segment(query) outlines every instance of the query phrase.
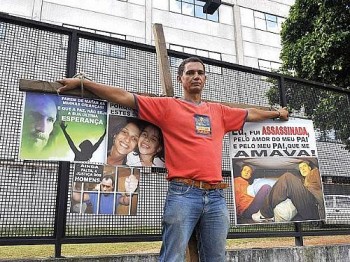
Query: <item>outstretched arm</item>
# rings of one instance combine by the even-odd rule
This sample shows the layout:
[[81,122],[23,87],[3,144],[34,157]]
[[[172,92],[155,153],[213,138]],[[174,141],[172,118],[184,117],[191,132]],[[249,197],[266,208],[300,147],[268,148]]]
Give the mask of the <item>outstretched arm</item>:
[[69,145],[71,149],[74,153],[75,154],[80,151],[76,148],[76,147],[73,141],[69,135],[66,130],[67,126],[64,122],[65,121],[61,121],[60,126]]
[[93,151],[97,150],[97,149],[100,145],[102,142],[104,138],[106,133],[106,128],[103,134],[98,141],[94,144],[93,149]]
[[282,108],[281,108],[276,111],[268,111],[252,108],[248,109],[247,123],[248,122],[253,122],[262,121],[264,120],[278,118],[285,121],[288,121],[289,115],[289,114],[286,107]]
[[[94,93],[97,96],[110,102],[116,103],[127,107],[135,109],[136,107],[135,99],[133,94],[121,88],[102,84],[91,81],[87,79],[83,79],[83,87]],[[63,93],[68,90],[72,90],[81,86],[81,80],[78,78],[67,78],[57,81],[58,82],[65,85],[57,90],[59,93]]]

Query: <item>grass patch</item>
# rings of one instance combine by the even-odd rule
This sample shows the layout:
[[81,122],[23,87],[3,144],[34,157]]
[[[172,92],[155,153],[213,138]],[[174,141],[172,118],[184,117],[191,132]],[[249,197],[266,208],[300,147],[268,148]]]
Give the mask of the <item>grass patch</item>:
[[[125,254],[146,253],[159,253],[161,245],[161,241],[156,241],[154,242],[137,242],[115,243],[74,244],[66,244],[62,246],[62,256],[69,257],[104,256],[108,256]],[[54,245],[21,245],[17,246],[0,246],[0,259],[4,260],[13,259],[48,258],[54,256]],[[295,247],[295,239],[292,237],[280,237],[278,238],[261,238],[231,239],[227,240],[227,249],[239,249],[262,248],[285,247]],[[330,245],[339,244],[341,245],[350,243],[350,235],[340,235],[336,236],[304,237],[304,246]]]
[[[107,243],[85,244],[68,244],[62,245],[62,256],[68,257],[91,256],[104,256],[120,254],[141,253],[158,253],[160,249],[161,242],[138,242],[116,243]],[[15,259],[44,258],[53,257],[55,252],[54,245],[21,245],[17,246],[0,246],[0,259]]]

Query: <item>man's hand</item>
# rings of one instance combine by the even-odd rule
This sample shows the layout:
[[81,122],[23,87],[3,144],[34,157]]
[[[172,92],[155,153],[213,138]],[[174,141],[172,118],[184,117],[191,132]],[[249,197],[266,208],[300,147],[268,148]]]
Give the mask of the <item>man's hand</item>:
[[57,82],[62,84],[63,86],[58,89],[57,92],[60,93],[65,91],[70,90],[77,88],[81,86],[81,80],[78,78],[65,78],[61,80],[58,80]]
[[138,184],[138,180],[135,175],[132,174],[126,178],[125,181],[125,188],[126,192],[131,193],[135,192],[136,188],[137,190]]
[[284,108],[281,108],[277,110],[280,114],[279,117],[279,119],[287,121],[289,118],[289,113],[287,109],[287,107],[282,107]]

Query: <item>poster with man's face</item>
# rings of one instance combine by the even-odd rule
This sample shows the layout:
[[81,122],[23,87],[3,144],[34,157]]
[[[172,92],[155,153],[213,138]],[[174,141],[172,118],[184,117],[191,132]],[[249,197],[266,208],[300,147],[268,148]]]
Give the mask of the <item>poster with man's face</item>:
[[311,120],[297,119],[291,119],[287,122],[271,120],[257,123],[246,123],[242,131],[230,133],[230,150],[232,165],[232,175],[236,214],[236,224],[241,225],[247,224],[316,221],[325,219],[325,210],[322,180],[320,175],[314,128]]
[[81,98],[77,97],[61,96],[50,94],[34,93],[26,92],[24,100],[24,104],[20,151],[20,158],[26,160],[46,160],[69,161],[105,162],[105,139],[107,120],[107,103],[104,101]]

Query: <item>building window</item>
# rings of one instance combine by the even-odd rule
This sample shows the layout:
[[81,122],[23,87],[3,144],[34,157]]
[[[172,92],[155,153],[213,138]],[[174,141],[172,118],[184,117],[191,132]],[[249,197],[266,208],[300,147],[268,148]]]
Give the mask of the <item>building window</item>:
[[4,40],[6,35],[6,24],[4,22],[0,22],[0,40]]
[[[221,60],[222,60],[221,55],[220,53],[210,51],[206,50],[192,48],[173,44],[170,44],[169,49],[181,52],[192,54],[196,56],[207,57],[212,59]],[[206,70],[208,72],[218,74],[222,74],[222,69],[221,67],[205,64]],[[183,59],[172,57],[170,57],[170,66],[178,68],[177,67],[181,64],[182,60]]]
[[219,17],[218,10],[217,10],[211,15],[212,14],[207,14],[203,12],[203,7],[205,4],[205,2],[197,0],[169,0],[170,11],[183,14],[184,15],[186,15],[204,19],[212,21],[217,22],[219,21]]
[[261,59],[258,59],[258,65],[259,69],[269,71],[276,71],[280,68],[281,64],[277,62],[270,61]]
[[281,29],[282,22],[284,22],[285,18],[279,17],[274,15],[263,13],[258,11],[254,11],[254,18],[255,28],[261,30],[275,33],[279,33]]
[[[126,58],[126,49],[124,46],[120,46],[102,42],[92,41],[93,40],[80,39],[80,51],[85,52],[101,55],[107,56],[115,58],[124,59]],[[114,33],[87,28],[77,26],[69,25],[64,25],[64,26],[82,31],[90,32],[96,34],[104,35],[125,40],[126,40],[126,35],[123,35]],[[62,41],[62,48],[67,49],[67,45],[68,43],[66,41]]]
[[125,59],[126,54],[125,49],[125,47],[102,42],[92,41],[93,40],[89,40],[85,41],[82,41],[80,45],[80,49],[81,51],[95,54],[100,55],[112,57],[121,59]]

